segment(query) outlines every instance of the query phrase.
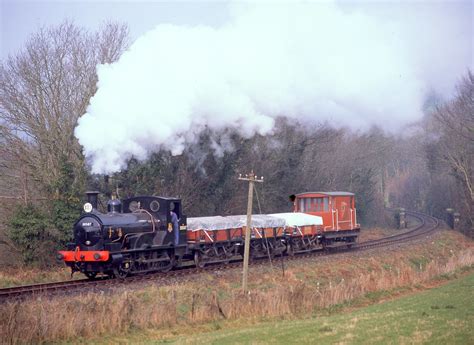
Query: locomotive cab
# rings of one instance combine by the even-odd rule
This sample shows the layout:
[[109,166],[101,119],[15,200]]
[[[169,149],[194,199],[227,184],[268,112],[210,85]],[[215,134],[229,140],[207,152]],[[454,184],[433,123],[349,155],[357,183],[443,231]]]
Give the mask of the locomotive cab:
[[123,200],[123,211],[125,214],[130,213],[136,213],[142,211],[152,214],[159,220],[160,226],[160,230],[166,233],[163,238],[163,244],[170,245],[174,243],[173,225],[171,218],[171,212],[175,213],[178,219],[179,242],[178,246],[182,246],[186,244],[186,231],[187,217],[182,213],[181,200],[178,198],[173,198],[149,196],[139,196]]

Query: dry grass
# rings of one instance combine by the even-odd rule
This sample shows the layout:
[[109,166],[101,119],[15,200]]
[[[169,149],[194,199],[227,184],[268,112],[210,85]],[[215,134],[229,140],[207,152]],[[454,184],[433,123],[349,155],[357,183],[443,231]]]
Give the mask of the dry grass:
[[240,290],[240,273],[226,273],[218,277],[203,275],[197,282],[161,287],[152,286],[131,291],[120,291],[112,295],[92,293],[75,297],[63,297],[50,300],[36,300],[4,305],[0,318],[0,339],[6,343],[37,343],[63,340],[78,337],[92,337],[102,334],[118,334],[137,329],[164,328],[176,325],[191,325],[225,319],[229,320],[286,317],[292,318],[319,312],[326,308],[363,297],[378,292],[430,283],[434,279],[474,265],[474,248],[471,241],[460,244],[449,234],[429,244],[410,249],[410,253],[396,250],[388,256],[379,253],[374,257],[355,258],[344,256],[328,262],[312,261],[313,265],[298,263],[288,267],[284,278],[278,270],[259,271],[255,269],[250,279],[253,288],[249,294],[243,294]]
[[[66,267],[46,269],[41,269],[29,267],[19,267],[15,268],[5,269],[0,270],[0,288],[38,283],[61,281],[70,279],[70,269]],[[85,278],[77,273],[73,278],[78,279]]]

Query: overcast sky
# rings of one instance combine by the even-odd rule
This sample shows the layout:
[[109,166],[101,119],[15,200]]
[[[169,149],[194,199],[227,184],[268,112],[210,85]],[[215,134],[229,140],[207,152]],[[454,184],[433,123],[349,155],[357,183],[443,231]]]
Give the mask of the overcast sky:
[[129,25],[132,38],[136,38],[162,23],[171,23],[181,25],[191,25],[202,24],[217,26],[228,20],[228,12],[226,3],[221,1],[103,1],[83,0],[79,1],[71,0],[66,1],[18,0],[0,0],[1,5],[0,10],[1,32],[0,49],[2,58],[14,53],[22,46],[29,35],[43,25],[57,24],[66,19],[73,19],[75,23],[91,29],[95,29],[106,20],[122,21]]
[[[14,53],[20,49],[29,35],[43,25],[57,24],[66,19],[73,19],[78,25],[94,29],[105,20],[116,20],[125,22],[129,24],[132,38],[136,38],[162,23],[169,23],[183,25],[190,25],[203,24],[213,26],[219,26],[229,20],[228,2],[219,0],[211,1],[194,0],[182,1],[177,0],[169,1],[150,0],[146,1],[120,0],[101,1],[87,0],[58,0],[54,1],[32,0],[0,0],[0,23],[1,27],[0,48],[2,59]],[[471,39],[465,41],[472,46],[473,19],[473,1],[379,1],[372,1],[345,1],[343,6],[350,10],[354,8],[364,8],[364,10],[390,13],[404,11],[418,13],[421,17],[432,8],[443,7],[447,15],[460,21],[465,35]]]

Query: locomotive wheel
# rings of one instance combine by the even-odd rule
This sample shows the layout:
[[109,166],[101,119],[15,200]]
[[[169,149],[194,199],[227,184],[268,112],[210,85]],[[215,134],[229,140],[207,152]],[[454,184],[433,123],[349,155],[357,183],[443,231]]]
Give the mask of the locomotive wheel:
[[200,252],[196,251],[194,253],[194,262],[196,266],[196,267],[201,268],[201,269],[205,267],[206,263],[203,259],[202,254]]
[[128,275],[128,270],[124,270],[119,266],[113,269],[114,275],[116,278],[121,279],[125,279]]
[[84,273],[88,279],[93,280],[96,278],[97,274],[97,272],[86,272]]
[[158,263],[158,270],[161,272],[169,272],[174,266],[174,260],[170,259],[170,261],[162,261]]
[[174,267],[176,262],[175,258],[174,253],[170,252],[166,252],[160,253],[155,251],[150,254],[148,258],[152,260],[151,262],[147,264],[146,270],[149,272],[153,271],[158,272],[168,272]]

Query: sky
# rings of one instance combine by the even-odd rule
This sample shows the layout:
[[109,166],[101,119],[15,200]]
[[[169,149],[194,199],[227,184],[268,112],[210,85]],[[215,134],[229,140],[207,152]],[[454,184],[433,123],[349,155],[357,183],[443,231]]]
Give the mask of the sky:
[[[93,0],[58,0],[54,1],[34,0],[0,0],[0,58],[4,58],[20,49],[29,35],[43,25],[57,24],[67,18],[72,19],[78,24],[93,29],[97,28],[104,20],[116,20],[125,22],[129,24],[132,38],[136,38],[160,24],[167,23],[190,25],[203,24],[213,26],[219,26],[226,22],[229,18],[228,2],[219,0],[211,1],[192,0],[184,1],[180,0],[164,1],[150,0],[146,1],[122,0],[97,1]],[[426,9],[442,6],[449,15],[465,23],[464,28],[473,32],[473,13],[474,9],[472,1],[373,1],[339,1],[348,9],[360,7],[376,12],[393,12],[410,10],[422,16]]]
[[[469,68],[473,70],[473,1],[259,1],[253,2],[231,1],[145,1],[26,1],[1,0],[1,59],[17,52],[30,34],[42,26],[58,24],[66,19],[93,30],[107,20],[120,21],[128,23],[133,43],[115,64],[98,66],[98,91],[91,100],[86,112],[79,120],[75,132],[94,173],[109,173],[122,169],[128,158],[146,159],[153,152],[164,149],[178,155],[194,144],[203,129],[211,129],[216,135],[211,138],[216,155],[231,149],[225,130],[234,128],[244,137],[272,134],[276,118],[283,116],[304,123],[328,123],[335,127],[348,127],[355,130],[366,130],[375,125],[395,134],[423,117],[423,104],[432,91],[449,98],[454,94],[456,84]],[[101,133],[104,128],[113,128],[114,136],[105,138]]]
[[80,1],[72,0],[65,1],[19,0],[0,0],[0,25],[1,29],[0,44],[1,58],[6,58],[9,54],[13,54],[20,49],[30,34],[36,31],[39,27],[57,24],[66,19],[72,19],[77,24],[92,29],[98,28],[104,21],[109,20],[124,22],[129,25],[131,35],[133,39],[152,29],[158,24],[167,23],[182,25],[194,25],[203,24],[215,26],[220,25],[227,20],[229,14],[226,3],[222,1],[106,1],[84,0]]

